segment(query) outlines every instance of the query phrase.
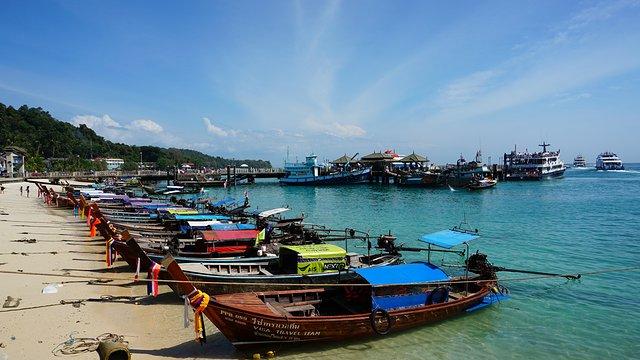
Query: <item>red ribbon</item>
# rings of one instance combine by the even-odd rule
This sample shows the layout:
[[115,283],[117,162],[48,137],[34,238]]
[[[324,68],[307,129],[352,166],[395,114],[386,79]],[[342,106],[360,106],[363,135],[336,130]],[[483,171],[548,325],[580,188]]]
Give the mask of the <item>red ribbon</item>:
[[149,270],[148,275],[148,279],[149,279],[153,280],[149,283],[148,291],[150,295],[151,294],[155,297],[157,297],[159,293],[158,284],[159,272],[160,274],[161,267],[158,263],[153,263],[153,265]]

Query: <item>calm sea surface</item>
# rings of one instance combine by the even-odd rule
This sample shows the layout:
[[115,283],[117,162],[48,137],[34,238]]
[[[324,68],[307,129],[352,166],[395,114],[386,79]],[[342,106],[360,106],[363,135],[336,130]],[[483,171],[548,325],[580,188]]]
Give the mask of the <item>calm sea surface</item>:
[[[285,205],[291,207],[289,217],[303,212],[309,222],[323,224],[339,229],[350,227],[367,231],[376,236],[390,230],[398,237],[398,242],[418,246],[417,238],[424,233],[450,228],[466,218],[472,227],[480,229],[482,237],[472,244],[472,252],[477,249],[489,255],[490,262],[500,266],[564,273],[579,273],[640,265],[640,164],[630,164],[627,171],[600,172],[593,169],[567,170],[565,178],[540,182],[501,182],[496,188],[479,192],[399,188],[394,186],[362,185],[339,187],[288,187],[266,182],[230,189],[209,189],[209,195],[219,198],[227,194],[241,199],[244,190],[248,190],[253,208],[266,209]],[[524,281],[507,281],[524,275],[508,273],[499,274],[511,292],[511,299],[486,310],[435,325],[376,339],[329,346],[312,345],[279,352],[280,358],[401,359],[518,358],[569,358],[573,359],[638,358],[640,351],[640,271],[585,276],[580,280],[549,279]],[[408,253],[407,260],[424,259],[424,254]]]

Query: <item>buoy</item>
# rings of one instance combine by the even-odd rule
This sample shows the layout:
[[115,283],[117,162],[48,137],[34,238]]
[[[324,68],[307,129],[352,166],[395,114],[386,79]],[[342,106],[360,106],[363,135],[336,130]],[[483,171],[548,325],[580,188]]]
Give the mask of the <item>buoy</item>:
[[130,360],[131,358],[129,350],[126,344],[121,341],[105,340],[107,341],[101,341],[98,346],[97,351],[101,360]]

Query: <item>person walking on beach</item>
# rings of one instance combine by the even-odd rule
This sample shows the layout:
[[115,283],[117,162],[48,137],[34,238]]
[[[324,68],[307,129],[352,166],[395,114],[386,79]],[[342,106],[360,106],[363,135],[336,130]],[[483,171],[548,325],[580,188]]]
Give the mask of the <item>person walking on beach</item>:
[[4,186],[0,186],[0,194],[4,194],[5,187]]
[[23,196],[23,186],[20,186],[20,195]]
[[29,186],[26,186],[26,197],[29,198],[29,194],[30,190],[29,191]]

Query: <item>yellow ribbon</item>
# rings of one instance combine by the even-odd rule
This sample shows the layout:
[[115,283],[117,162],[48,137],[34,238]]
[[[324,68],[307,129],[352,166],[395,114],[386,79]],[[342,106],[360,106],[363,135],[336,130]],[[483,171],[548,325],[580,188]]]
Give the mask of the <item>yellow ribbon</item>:
[[194,318],[194,322],[196,337],[196,341],[200,342],[203,337],[203,327],[204,327],[201,315],[204,311],[208,305],[210,299],[209,295],[197,289],[197,293],[190,298],[190,302],[195,311]]

